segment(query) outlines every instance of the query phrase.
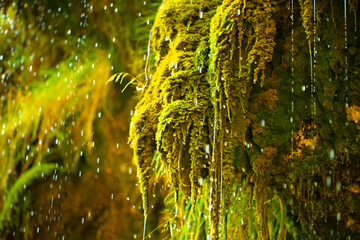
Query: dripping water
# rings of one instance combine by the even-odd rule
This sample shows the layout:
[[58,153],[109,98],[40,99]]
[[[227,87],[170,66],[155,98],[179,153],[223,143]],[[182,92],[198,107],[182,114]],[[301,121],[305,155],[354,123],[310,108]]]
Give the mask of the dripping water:
[[[344,0],[344,51],[345,71],[344,75],[345,85],[345,115],[347,114],[348,106],[348,63],[347,50],[348,46],[347,39],[347,0]],[[341,219],[339,211],[337,214],[337,222],[336,226],[337,236],[339,236],[339,226],[340,224],[338,223]],[[347,165],[349,162],[349,154],[347,146],[346,146],[345,151]],[[345,124],[345,129],[347,128],[348,122],[346,117]],[[346,137],[346,145],[349,145],[348,144],[348,137]],[[339,189],[338,185],[336,189]],[[341,189],[341,184],[340,187]]]
[[144,215],[144,220],[143,235],[143,240],[145,239],[146,233],[146,227],[147,217],[148,216]]
[[[345,111],[347,114],[348,106],[348,63],[347,50],[348,46],[347,41],[347,0],[344,0],[344,40],[345,58],[345,99]],[[349,153],[347,148],[345,148],[346,157],[347,163],[349,160]],[[346,119],[345,124],[345,126],[346,128],[348,123]],[[348,144],[348,138],[347,136],[346,141]]]
[[[310,57],[311,85],[311,89],[310,87],[311,95],[311,105],[312,103],[311,110],[311,117],[313,120],[313,134],[317,133],[316,132],[316,123],[314,118],[316,117],[316,103],[315,96],[316,90],[315,86],[316,78],[315,72],[316,62],[316,56],[317,52],[316,47],[316,0],[313,0],[313,39],[312,48],[310,51]],[[313,144],[311,149],[312,153],[315,147]]]
[[[221,203],[222,198],[223,178],[223,153],[221,153],[221,157],[220,161],[221,159],[220,172],[220,205]],[[226,142],[225,143],[226,145]]]
[[175,204],[175,219],[177,216],[178,208],[177,204],[178,200],[178,190],[176,190],[174,194]]
[[[222,209],[222,198],[223,182],[223,153],[221,153],[220,174],[220,200],[219,198],[220,204],[220,209]],[[224,223],[225,231],[226,229],[226,223],[225,225]],[[226,217],[225,215],[224,217]],[[223,222],[225,223],[225,221]],[[226,142],[225,143],[226,145]]]
[[294,150],[294,136],[293,138],[294,132],[294,87],[294,8],[293,4],[294,4],[293,0],[291,0],[291,86],[292,96],[293,98],[291,102],[291,116],[290,120],[291,124],[291,160],[293,160]]
[[[213,105],[215,106],[214,117],[214,121],[213,138],[212,155],[212,161],[211,165],[215,163],[215,155],[216,137],[216,122],[217,124],[216,111],[217,113],[216,103]],[[212,203],[212,183],[210,183],[210,189],[209,206],[209,217],[210,235],[208,235],[209,239],[212,239],[211,219]],[[215,179],[212,180],[215,181]]]
[[[315,69],[316,65],[316,57],[317,53],[316,44],[316,0],[314,0],[313,5],[314,3],[313,10],[314,30],[313,35],[313,72],[313,98],[314,96],[313,102],[313,115],[316,116],[316,103],[315,98],[316,88],[315,84],[316,78],[316,73]],[[316,126],[317,125],[314,125],[314,129]]]

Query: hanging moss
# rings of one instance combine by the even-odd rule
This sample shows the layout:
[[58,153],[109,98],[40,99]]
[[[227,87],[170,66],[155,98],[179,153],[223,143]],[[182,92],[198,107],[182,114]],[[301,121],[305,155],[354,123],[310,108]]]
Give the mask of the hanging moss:
[[[314,20],[313,1],[296,0],[292,10],[295,19],[292,26],[289,6],[281,1],[262,0],[246,1],[183,1],[167,0],[159,9],[152,31],[151,43],[155,51],[156,66],[134,114],[130,135],[139,173],[145,216],[148,212],[148,182],[153,154],[157,151],[174,190],[183,192],[193,204],[206,195],[209,205],[210,236],[214,239],[227,235],[226,228],[227,211],[233,201],[235,179],[245,179],[256,202],[257,220],[261,237],[266,238],[273,231],[267,227],[268,220],[266,204],[275,193],[281,192],[280,203],[297,212],[303,223],[310,226],[306,231],[311,232],[315,223],[308,220],[310,214],[326,220],[324,210],[334,205],[339,209],[339,197],[326,188],[328,175],[326,171],[338,172],[340,162],[350,154],[357,159],[358,150],[352,150],[358,138],[349,135],[348,129],[356,129],[358,111],[356,101],[358,95],[352,88],[340,89],[346,75],[355,77],[349,82],[355,86],[358,66],[352,65],[356,59],[344,52],[344,33],[329,20],[340,14],[339,7],[331,1],[317,3]],[[314,195],[319,194],[324,202],[318,205],[321,210],[310,210],[308,203],[315,204],[317,199]],[[314,182],[322,182],[323,192],[318,193],[313,186]],[[358,45],[354,39],[356,34],[346,43],[358,50]],[[325,196],[332,196],[337,204],[325,202]],[[346,117],[350,122],[346,131],[342,133]],[[353,103],[350,108],[344,108],[345,99]],[[310,72],[309,50],[314,58]],[[355,26],[353,18],[348,18],[349,27]],[[199,185],[200,179],[205,179],[209,184]],[[348,66],[343,62],[348,55]],[[283,225],[281,228],[279,235],[283,236]],[[353,211],[342,208],[343,212]]]
[[[201,169],[206,162],[205,157],[206,144],[210,144],[206,132],[208,105],[209,105],[207,85],[204,73],[207,69],[201,70],[207,58],[205,54],[206,49],[201,48],[206,45],[208,34],[208,26],[204,25],[205,20],[200,18],[199,11],[205,11],[203,18],[208,18],[213,10],[215,1],[204,4],[194,1],[193,4],[175,1],[167,1],[160,7],[157,18],[153,27],[151,41],[155,50],[156,64],[157,69],[145,91],[142,101],[138,104],[132,120],[134,124],[131,129],[130,136],[136,155],[142,192],[144,197],[144,209],[147,213],[148,199],[148,184],[149,172],[154,152],[158,150],[162,161],[166,167],[173,185],[176,190],[180,189],[195,201],[197,194],[198,182],[201,175]],[[197,56],[197,51],[204,55]],[[175,14],[179,19],[172,18]]]

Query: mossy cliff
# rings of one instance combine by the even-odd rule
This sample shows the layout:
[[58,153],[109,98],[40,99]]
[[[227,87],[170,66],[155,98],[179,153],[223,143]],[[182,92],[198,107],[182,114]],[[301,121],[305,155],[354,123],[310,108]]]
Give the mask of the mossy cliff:
[[265,201],[277,196],[284,205],[289,217],[295,221],[300,220],[302,230],[315,237],[343,237],[360,235],[359,130],[360,81],[359,76],[360,64],[359,33],[356,29],[359,10],[357,1],[325,1],[223,0],[199,1],[195,0],[165,0],[159,9],[151,34],[151,59],[155,58],[148,85],[143,90],[131,122],[130,139],[138,169],[145,216],[149,211],[149,182],[153,159],[157,152],[175,191],[181,191],[195,204],[199,198],[208,197],[210,216],[208,223],[212,240],[226,235],[226,221],[229,207],[233,203],[234,183],[245,181],[245,188],[250,191],[256,202],[256,210],[262,238],[270,235],[266,222]]

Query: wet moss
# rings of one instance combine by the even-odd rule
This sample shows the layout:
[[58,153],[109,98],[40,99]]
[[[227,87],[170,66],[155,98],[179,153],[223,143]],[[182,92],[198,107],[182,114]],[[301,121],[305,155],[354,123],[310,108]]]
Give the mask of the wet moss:
[[[257,220],[263,239],[269,235],[266,202],[277,194],[281,194],[281,201],[290,211],[293,218],[300,217],[302,230],[313,236],[327,236],[331,233],[324,231],[328,217],[336,224],[337,211],[346,216],[353,216],[359,198],[347,197],[349,192],[345,186],[357,180],[351,169],[359,158],[355,145],[359,142],[358,115],[358,65],[355,61],[358,55],[357,33],[350,33],[346,41],[344,30],[330,20],[341,16],[343,6],[332,1],[317,3],[314,10],[313,1],[295,1],[292,11],[284,2],[266,0],[248,1],[178,1],[167,0],[160,8],[153,28],[151,41],[155,50],[156,65],[149,85],[143,92],[134,115],[130,135],[138,168],[146,216],[148,207],[148,182],[153,154],[157,151],[175,191],[181,191],[194,203],[206,195],[209,199],[209,234],[214,240],[227,234],[221,227],[226,223],[227,211],[233,201],[233,184],[236,179],[246,179],[247,187],[256,201]],[[348,17],[348,27],[355,27],[356,17]],[[350,230],[346,229],[337,236],[354,235]],[[199,184],[201,178],[210,183],[205,187]],[[341,168],[346,168],[350,172],[343,174]],[[348,207],[342,204],[344,200],[349,203]],[[291,11],[295,20],[291,21]],[[342,186],[338,191],[338,183]]]

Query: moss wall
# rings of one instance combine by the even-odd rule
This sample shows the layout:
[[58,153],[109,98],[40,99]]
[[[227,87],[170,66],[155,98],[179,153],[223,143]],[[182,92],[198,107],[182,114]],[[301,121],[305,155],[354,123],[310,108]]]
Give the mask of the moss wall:
[[149,203],[148,190],[152,164],[156,152],[161,156],[155,159],[165,166],[166,173],[175,191],[182,191],[194,205],[201,198],[209,202],[210,216],[206,223],[211,227],[208,233],[214,240],[228,233],[222,230],[228,216],[228,210],[233,202],[234,182],[246,181],[245,187],[256,201],[256,211],[262,237],[266,238],[270,234],[266,224],[265,201],[277,195],[284,204],[288,217],[301,224],[296,226],[315,238],[357,236],[360,232],[359,196],[360,190],[359,168],[360,92],[359,67],[360,59],[358,21],[359,10],[357,1],[323,1],[223,0],[200,1],[194,0],[167,0],[160,6],[152,30],[150,44],[152,48],[150,57],[156,59],[149,75],[149,84],[145,85],[131,123],[130,138],[138,169],[145,217],[148,213]]

